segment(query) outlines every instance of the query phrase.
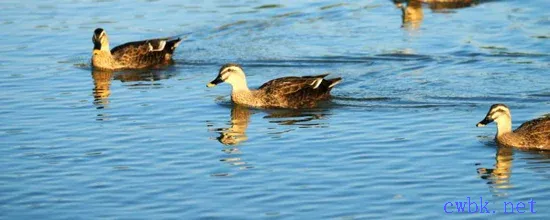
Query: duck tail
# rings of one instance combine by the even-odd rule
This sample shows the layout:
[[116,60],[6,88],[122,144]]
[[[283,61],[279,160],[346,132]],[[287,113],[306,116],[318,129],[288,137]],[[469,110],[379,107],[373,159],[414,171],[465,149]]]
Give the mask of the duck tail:
[[166,48],[168,53],[171,54],[173,53],[176,48],[180,45],[182,40],[181,38],[177,38],[177,39],[167,41],[166,44],[165,48]]
[[328,79],[326,80],[329,81],[330,85],[328,87],[329,89],[335,86],[341,82],[342,80],[342,78],[340,77],[336,78]]

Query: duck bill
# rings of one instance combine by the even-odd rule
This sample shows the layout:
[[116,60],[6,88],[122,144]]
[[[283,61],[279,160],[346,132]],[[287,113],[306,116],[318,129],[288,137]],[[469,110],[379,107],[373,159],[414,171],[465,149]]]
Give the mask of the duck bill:
[[211,88],[212,87],[216,86],[218,84],[223,82],[223,81],[219,75],[218,77],[209,83],[208,82],[207,87]]
[[483,127],[488,124],[492,122],[493,122],[493,120],[489,118],[485,117],[487,118],[485,118],[481,121],[476,124],[476,127]]

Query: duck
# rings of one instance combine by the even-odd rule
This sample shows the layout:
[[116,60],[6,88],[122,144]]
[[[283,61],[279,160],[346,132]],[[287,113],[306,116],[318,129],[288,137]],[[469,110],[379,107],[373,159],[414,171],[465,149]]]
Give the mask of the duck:
[[167,38],[150,39],[141,41],[129,42],[110,49],[108,36],[105,30],[101,28],[94,29],[92,40],[94,46],[91,61],[93,68],[107,70],[134,69],[139,69],[156,67],[173,63],[172,56],[175,50],[181,42],[180,38],[171,37]]
[[476,125],[478,127],[482,127],[494,121],[497,125],[497,133],[495,138],[498,146],[511,147],[530,150],[550,150],[550,117],[547,116],[525,122],[519,127],[512,132],[512,121],[510,109],[506,104],[493,104],[490,108],[485,118]]
[[226,82],[232,86],[231,99],[234,103],[255,108],[288,108],[292,109],[307,108],[313,108],[317,106],[320,101],[327,100],[331,98],[330,92],[333,87],[341,82],[342,78],[324,79],[328,74],[317,75],[313,76],[304,76],[300,77],[294,76],[284,77],[271,80],[265,83],[255,90],[249,89],[243,69],[239,64],[229,63],[222,66],[219,71],[218,76],[207,85],[207,87],[213,87],[221,83]]

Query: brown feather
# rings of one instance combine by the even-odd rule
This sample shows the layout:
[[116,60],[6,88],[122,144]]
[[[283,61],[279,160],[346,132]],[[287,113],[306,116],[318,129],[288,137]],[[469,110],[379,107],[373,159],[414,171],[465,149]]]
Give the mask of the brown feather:
[[541,118],[529,121],[524,123],[514,131],[515,136],[521,137],[524,146],[532,147],[536,147],[538,148],[542,147],[545,149],[550,150],[550,116],[545,118]]
[[[118,46],[112,49],[111,52],[115,60],[122,65],[129,68],[142,68],[153,67],[158,65],[162,65],[171,63],[171,59],[175,48],[172,46],[178,43],[181,39],[178,38],[167,41],[170,39],[154,39],[141,41],[131,42],[124,44]],[[161,44],[161,41],[166,41],[163,50],[157,50]],[[153,47],[153,50],[150,48]]]
[[[269,105],[274,106],[294,108],[315,107],[319,101],[330,99],[330,92],[331,88],[329,87],[333,82],[330,80],[323,79],[329,74],[321,74],[323,75],[296,77],[285,77],[272,80],[262,85],[257,91],[264,96],[264,101]],[[314,88],[313,82],[318,79],[322,79],[322,80],[318,88]]]
[[212,87],[220,83],[225,82],[231,84],[232,88],[231,99],[235,103],[252,107],[269,108],[311,108],[317,106],[319,101],[330,99],[330,92],[333,87],[341,81],[341,78],[328,79],[324,79],[328,74],[312,76],[294,77],[284,77],[271,80],[263,84],[256,90],[250,90],[246,82],[246,75],[239,64],[229,63],[222,66],[219,71],[218,76],[206,86]]
[[94,31],[92,39],[94,46],[92,61],[93,68],[114,70],[117,69],[138,69],[155,67],[173,63],[172,54],[181,41],[181,38],[166,38],[150,39],[141,41],[129,42],[118,46],[109,51],[109,44],[108,37],[104,30],[99,28]]

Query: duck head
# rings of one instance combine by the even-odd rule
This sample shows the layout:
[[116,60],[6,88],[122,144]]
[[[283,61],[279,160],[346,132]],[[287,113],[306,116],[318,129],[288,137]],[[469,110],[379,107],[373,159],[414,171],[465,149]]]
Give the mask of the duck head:
[[233,86],[234,90],[236,88],[244,87],[243,86],[247,88],[246,84],[246,80],[244,72],[241,66],[237,64],[233,63],[229,63],[224,65],[220,68],[220,69],[217,77],[209,83],[208,82],[207,87],[213,87],[217,85],[218,84],[225,82]]
[[109,51],[109,42],[108,37],[105,31],[101,28],[96,28],[98,29],[95,29],[92,39],[92,41],[94,44],[94,50],[104,50]]
[[495,123],[499,124],[504,124],[504,122],[508,122],[511,121],[511,114],[509,109],[507,105],[501,104],[495,104],[490,107],[490,108],[485,118],[476,125],[478,127],[482,127],[494,121]]

